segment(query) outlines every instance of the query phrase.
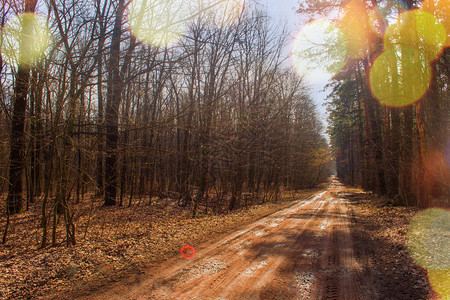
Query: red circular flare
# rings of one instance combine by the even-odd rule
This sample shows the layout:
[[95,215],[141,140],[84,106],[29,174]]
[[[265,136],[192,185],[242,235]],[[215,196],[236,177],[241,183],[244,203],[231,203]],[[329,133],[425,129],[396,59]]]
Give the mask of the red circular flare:
[[195,255],[195,250],[193,246],[189,245],[183,245],[180,251],[181,255],[183,258],[188,260],[193,258]]

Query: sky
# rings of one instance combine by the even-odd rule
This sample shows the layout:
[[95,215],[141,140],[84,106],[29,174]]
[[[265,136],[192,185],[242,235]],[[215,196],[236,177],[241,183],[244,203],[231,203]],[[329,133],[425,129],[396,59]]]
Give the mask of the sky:
[[[305,24],[305,22],[300,15],[296,13],[296,9],[298,9],[298,4],[296,0],[257,0],[257,2],[267,9],[267,13],[273,20],[274,24],[286,22],[291,35],[293,39]],[[329,74],[323,74],[322,80],[315,80],[314,84],[309,84],[311,91],[311,95],[316,105],[322,121],[326,126],[326,110],[323,104],[328,93],[322,91],[324,87],[328,82],[327,78]]]

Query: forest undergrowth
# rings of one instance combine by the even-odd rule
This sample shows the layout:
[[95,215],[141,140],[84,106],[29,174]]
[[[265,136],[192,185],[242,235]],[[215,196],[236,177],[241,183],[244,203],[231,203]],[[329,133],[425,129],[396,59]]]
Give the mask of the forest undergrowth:
[[376,292],[376,299],[440,299],[437,293],[433,291],[427,278],[427,271],[415,263],[408,252],[407,241],[407,232],[410,221],[422,210],[416,207],[409,207],[393,205],[394,199],[387,197],[381,197],[358,188],[347,188],[345,193],[339,196],[350,200],[352,219],[352,234],[354,243],[355,255],[360,265],[364,266],[362,274],[368,281],[372,282],[373,288]]
[[[31,205],[28,211],[18,215],[11,216],[9,233],[5,244],[0,245],[0,268],[4,270],[0,276],[0,298],[5,299],[38,298],[59,298],[68,293],[87,293],[99,287],[141,272],[154,264],[174,256],[180,256],[180,249],[185,244],[197,245],[215,238],[292,204],[295,200],[306,198],[318,190],[314,189],[291,194],[285,193],[283,199],[276,203],[271,202],[245,207],[227,214],[219,213],[201,213],[194,219],[190,209],[179,207],[175,199],[165,198],[152,201],[152,205],[141,204],[128,207],[102,207],[102,198],[81,203],[74,217],[76,228],[76,246],[65,247],[65,226],[59,226],[58,235],[59,245],[40,248],[42,230],[39,223],[40,205]],[[1,229],[3,230],[6,222],[6,214],[2,214],[0,218]]]

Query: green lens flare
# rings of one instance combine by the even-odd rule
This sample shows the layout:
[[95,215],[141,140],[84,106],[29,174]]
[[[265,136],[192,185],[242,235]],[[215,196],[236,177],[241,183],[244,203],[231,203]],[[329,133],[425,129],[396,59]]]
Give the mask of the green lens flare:
[[383,104],[396,107],[403,107],[411,104],[418,100],[425,94],[429,87],[431,79],[432,73],[429,63],[424,54],[414,49],[402,46],[397,46],[381,54],[375,61],[370,71],[370,87],[373,95]]
[[189,1],[175,0],[132,0],[128,8],[128,18],[132,33],[140,40],[154,46],[171,46],[180,40],[183,34],[187,31],[190,20],[190,16]]
[[427,12],[419,10],[412,10],[401,14],[395,22],[387,28],[384,38],[384,46],[385,50],[393,48],[395,46],[404,46],[415,49],[423,53],[428,61],[432,61],[438,57],[442,51],[446,41],[447,35],[445,28],[437,18],[431,14]]
[[50,46],[51,42],[51,35],[47,25],[47,21],[45,18],[33,13],[24,13],[12,17],[3,27],[1,31],[1,52],[4,59],[11,65],[34,65],[45,53]]
[[[240,17],[244,9],[245,4],[245,0],[198,0],[197,6],[193,7],[193,15],[200,14],[202,17],[206,17],[209,22],[213,25],[219,27],[225,27],[230,26],[236,22]],[[192,1],[194,5],[196,1]]]
[[450,269],[445,269],[447,270],[429,270],[428,273],[428,278],[431,285],[436,292],[444,299],[450,299]]
[[[409,225],[407,236],[408,240],[408,249],[409,253],[416,263],[430,271],[445,270],[450,268],[450,212],[442,209],[433,208],[424,211],[416,215]],[[435,273],[431,272],[430,274],[434,274],[437,283],[443,275],[440,273]],[[444,275],[449,276],[446,272]]]

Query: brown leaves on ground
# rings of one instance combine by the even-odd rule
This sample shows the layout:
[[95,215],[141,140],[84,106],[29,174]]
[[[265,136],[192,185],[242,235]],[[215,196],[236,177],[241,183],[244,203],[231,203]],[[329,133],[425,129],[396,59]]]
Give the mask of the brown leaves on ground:
[[[58,298],[85,293],[122,278],[128,274],[138,273],[155,263],[180,254],[181,247],[187,243],[194,245],[254,221],[288,205],[292,202],[269,203],[241,209],[230,214],[204,215],[194,219],[190,218],[191,212],[176,205],[174,200],[167,198],[155,201],[152,205],[133,206],[128,208],[102,207],[100,201],[79,204],[75,216],[77,244],[69,248],[65,247],[65,233],[62,219],[58,228],[58,246],[39,249],[42,233],[40,225],[40,214],[41,208],[39,204],[32,206],[29,211],[11,217],[11,223],[6,244],[0,246],[0,299],[37,298]],[[308,191],[297,195],[296,199],[310,195],[315,191]],[[4,213],[0,218],[2,231],[7,221]]]
[[418,208],[399,207],[390,205],[388,198],[380,198],[357,189],[348,189],[339,196],[351,200],[353,212],[353,226],[352,230],[354,242],[355,255],[365,268],[363,276],[369,276],[377,294],[377,299],[435,299],[439,296],[433,291],[427,279],[426,271],[416,264],[409,255],[407,248],[407,241],[406,237],[408,226],[413,217],[419,212]]
[[[208,240],[218,239],[220,235],[249,223],[290,204],[290,201],[276,204],[268,203],[247,208],[225,215],[203,215],[194,219],[190,218],[191,212],[177,206],[173,200],[163,199],[155,202],[151,205],[133,206],[129,208],[102,208],[100,202],[81,204],[76,213],[77,245],[69,248],[64,246],[64,236],[62,220],[59,226],[58,237],[58,246],[38,249],[42,232],[40,225],[40,205],[35,205],[27,212],[11,217],[11,224],[6,245],[0,245],[0,299],[39,298],[71,298],[75,296],[86,295],[99,288],[108,286],[111,282],[131,278],[130,274],[138,274],[150,266],[169,258],[180,254],[181,247],[187,243],[196,246]],[[364,268],[361,276],[367,276],[373,284],[378,299],[433,299],[438,297],[429,285],[425,270],[416,265],[409,255],[406,246],[406,235],[408,224],[419,210],[415,208],[389,206],[387,199],[381,199],[357,189],[346,188],[336,196],[350,199],[353,218],[353,239],[356,258]],[[0,218],[1,229],[3,230],[6,218],[3,214]],[[310,191],[302,195],[306,197],[314,192]]]

